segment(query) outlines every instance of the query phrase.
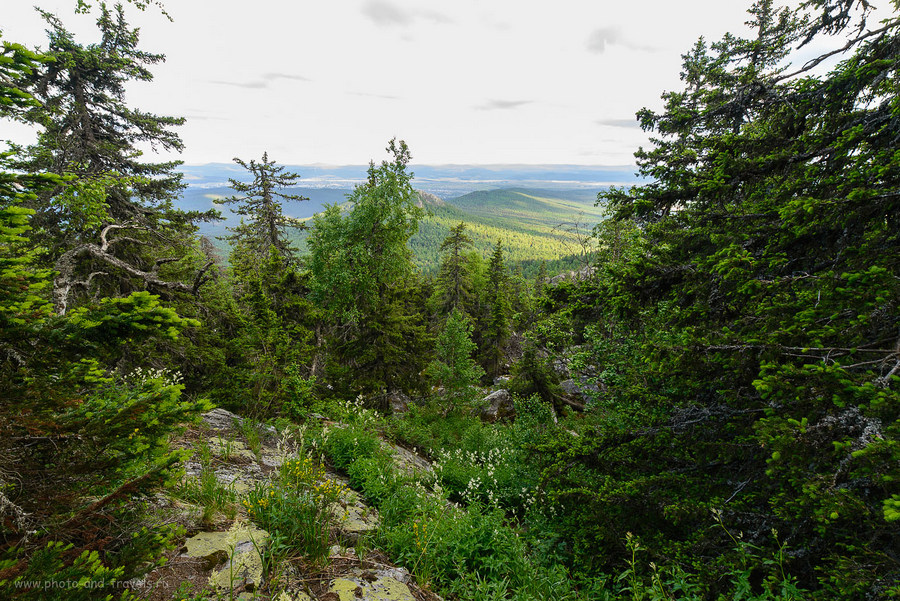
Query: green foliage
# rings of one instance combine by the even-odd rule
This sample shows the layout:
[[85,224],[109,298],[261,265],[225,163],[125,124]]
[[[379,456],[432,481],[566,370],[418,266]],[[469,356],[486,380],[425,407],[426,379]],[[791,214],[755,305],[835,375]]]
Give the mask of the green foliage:
[[505,267],[502,240],[498,240],[494,248],[487,268],[483,307],[478,319],[480,361],[488,376],[496,376],[502,372],[505,346],[510,334],[510,305],[508,285],[508,275]]
[[436,295],[438,295],[438,308],[443,313],[457,310],[472,313],[466,308],[471,308],[473,300],[473,285],[470,265],[465,250],[473,247],[473,241],[465,232],[466,224],[461,222],[451,230],[447,237],[440,245],[440,250],[445,253],[439,272],[437,280]]
[[532,344],[527,344],[522,356],[513,368],[513,377],[508,386],[509,390],[521,398],[529,398],[536,394],[545,403],[558,410],[562,409],[561,399],[563,392],[559,385],[559,378],[547,362],[538,357],[536,347]]
[[[123,358],[135,346],[174,342],[182,331],[200,325],[160,303],[159,298],[144,290],[123,298],[98,298],[65,316],[53,315],[48,297],[53,277],[44,260],[56,256],[77,237],[106,223],[113,212],[138,206],[130,200],[132,194],[163,201],[166,192],[178,189],[178,178],[166,179],[167,166],[139,165],[133,143],[166,139],[165,126],[148,115],[129,111],[121,101],[125,80],[150,77],[138,64],[160,58],[136,52],[137,34],[103,7],[99,23],[107,46],[87,49],[76,44],[55,17],[49,16],[51,43],[47,56],[31,52],[19,45],[5,42],[0,57],[0,116],[46,128],[26,158],[17,147],[0,154],[0,384],[0,492],[4,525],[0,531],[0,569],[7,580],[0,586],[15,599],[91,599],[122,594],[121,581],[145,573],[169,546],[174,532],[166,527],[150,532],[129,504],[170,476],[181,455],[168,450],[167,439],[178,426],[209,406],[204,400],[189,402],[182,398],[183,386],[165,371],[135,370]],[[89,86],[95,93],[77,98],[78,86]],[[126,209],[119,217],[133,217]]]
[[551,274],[580,267],[582,263],[574,256],[582,251],[579,237],[565,225],[581,220],[587,231],[603,218],[603,210],[578,198],[569,198],[565,192],[524,189],[502,189],[476,192],[444,201],[423,194],[424,205],[429,214],[420,222],[419,231],[409,240],[416,264],[427,273],[440,273],[442,261],[442,244],[453,232],[460,222],[465,222],[466,233],[478,253],[488,255],[498,239],[504,240],[507,261],[511,265],[521,265],[526,275],[533,276],[539,271],[541,262],[546,261]]
[[355,394],[359,390],[380,393],[385,390],[407,388],[413,376],[422,370],[419,362],[427,343],[424,321],[419,314],[424,303],[416,281],[407,242],[416,229],[424,211],[415,204],[415,194],[411,185],[412,174],[406,170],[411,156],[405,142],[392,140],[387,149],[393,158],[377,167],[370,165],[367,182],[356,187],[348,199],[350,207],[345,216],[336,205],[315,216],[309,239],[311,280],[311,298],[323,312],[330,326],[331,377],[345,387],[342,392]]
[[[117,595],[113,592],[122,580],[123,568],[112,569],[104,565],[97,551],[84,551],[71,560],[67,556],[74,554],[74,545],[61,542],[49,542],[45,547],[34,552],[31,556],[27,568],[12,580],[0,580],[0,588],[11,592],[10,599],[60,601],[68,600],[87,601],[102,599],[109,601]],[[16,559],[0,562],[0,570],[15,565]],[[130,598],[128,591],[120,599]]]
[[298,413],[304,404],[311,403],[311,389],[302,383],[313,381],[300,366],[309,363],[313,350],[313,327],[318,314],[306,297],[308,290],[308,275],[292,265],[272,245],[265,260],[255,263],[237,250],[232,254],[234,276],[231,282],[236,299],[227,301],[231,318],[227,324],[232,330],[230,338],[222,343],[226,345],[223,371],[229,372],[228,381],[219,383],[224,404],[243,414],[258,418],[277,416],[302,417],[306,412]]
[[202,506],[201,520],[207,524],[213,523],[218,513],[224,514],[228,519],[233,519],[236,513],[237,495],[234,489],[221,483],[217,477],[212,465],[213,456],[212,450],[204,439],[200,439],[197,444],[196,456],[200,465],[200,473],[196,478],[184,476],[171,487],[172,494],[187,501]]
[[48,286],[49,272],[32,269],[33,251],[27,250],[27,240],[21,235],[29,230],[28,221],[33,211],[19,207],[13,206],[0,209],[0,293],[0,329],[7,334],[2,337],[4,343],[9,344],[15,342],[12,333],[32,322],[38,321],[49,313],[50,307],[40,292]]
[[471,593],[476,582],[485,590],[494,590],[503,597],[514,594],[521,599],[572,599],[575,593],[559,568],[540,568],[531,562],[524,542],[501,509],[476,502],[464,509],[451,505],[441,494],[429,493],[424,486],[398,474],[391,461],[383,455],[376,438],[361,430],[343,429],[330,432],[326,449],[333,462],[348,471],[355,485],[379,508],[381,520],[376,542],[402,565],[410,569],[420,583],[431,583],[445,594]]
[[[153,77],[148,67],[164,60],[163,55],[138,50],[139,29],[129,27],[120,4],[111,11],[103,4],[97,22],[102,41],[86,46],[78,43],[57,17],[47,12],[42,13],[49,26],[48,56],[51,60],[39,75],[38,98],[43,106],[29,115],[29,120],[40,122],[44,129],[39,135],[38,143],[29,149],[28,170],[75,174],[77,180],[74,184],[76,190],[100,192],[105,196],[106,212],[113,221],[137,220],[158,225],[161,219],[169,219],[171,226],[185,221],[171,206],[171,197],[181,189],[180,176],[172,172],[177,162],[149,163],[138,160],[142,153],[136,150],[137,145],[150,142],[166,150],[182,150],[182,142],[170,128],[184,123],[182,118],[164,117],[132,109],[125,104],[125,88],[132,81],[152,81]],[[73,224],[59,221],[41,205],[40,228],[52,227],[57,236],[62,230],[68,234],[95,233],[96,229],[66,232]],[[121,177],[117,181],[108,178],[112,173]]]
[[[698,594],[705,597],[778,598],[805,597],[855,599],[882,596],[897,579],[892,557],[898,524],[884,520],[886,504],[897,492],[899,395],[896,389],[897,283],[897,156],[890,132],[896,131],[896,56],[898,21],[893,15],[879,33],[852,39],[830,72],[816,75],[806,67],[791,75],[783,67],[794,46],[826,29],[850,32],[850,2],[807,2],[799,11],[776,9],[771,2],[756,2],[750,11],[755,35],[746,40],[730,34],[712,46],[701,41],[684,58],[684,90],[667,93],[662,112],[640,111],[642,128],[654,132],[653,147],[637,152],[640,170],[653,183],[604,194],[616,218],[597,229],[603,261],[593,284],[547,294],[560,319],[543,322],[539,338],[565,342],[564,326],[584,345],[573,361],[596,375],[600,390],[576,437],[561,434],[538,447],[548,515],[534,518],[544,550],[582,573],[620,572],[628,557],[614,542],[631,530],[658,565],[671,561],[698,575]],[[750,556],[714,523],[713,508],[754,547]],[[793,549],[787,554],[769,534],[774,526]],[[660,567],[658,583],[678,575]]]
[[363,429],[349,427],[351,428],[336,428],[329,432],[325,444],[325,451],[337,467],[345,470],[349,468],[357,458],[371,456],[380,448],[378,437],[373,433]]
[[273,560],[282,559],[289,554],[298,552],[313,562],[323,562],[327,557],[330,546],[330,531],[335,522],[336,504],[345,491],[343,486],[326,478],[324,466],[308,456],[286,461],[279,468],[278,478],[274,483],[255,487],[243,502],[251,518],[272,535],[273,550],[267,551],[278,555]]
[[[85,548],[96,549],[115,521],[108,518],[128,501],[124,493],[140,494],[167,478],[180,455],[169,451],[167,440],[173,430],[209,406],[205,401],[188,402],[180,397],[183,387],[164,372],[137,370],[123,377],[107,367],[123,356],[123,343],[175,339],[182,330],[200,324],[183,318],[146,291],[123,298],[106,298],[62,317],[52,316],[45,293],[50,283],[50,272],[33,267],[38,257],[27,239],[31,211],[20,206],[58,179],[39,175],[2,177],[13,185],[4,189],[0,223],[0,279],[2,283],[0,344],[6,352],[2,368],[2,474],[6,512],[12,508],[14,520],[3,527],[3,552],[22,554],[11,559],[11,573],[19,577],[23,572],[48,583],[62,574],[78,579],[114,578],[141,570],[165,548],[165,541],[139,536],[117,552],[131,549],[132,557],[118,556],[112,547],[103,555],[118,562],[119,568],[104,568],[97,552],[80,551]],[[40,545],[58,537],[73,542],[71,548],[49,546],[42,550],[29,543],[29,531]],[[80,593],[53,591],[71,598]]]
[[327,556],[330,544],[329,533],[333,522],[327,497],[312,491],[261,485],[250,491],[245,502],[249,516],[265,530],[285,543],[289,550],[298,552],[314,562],[324,561]]
[[436,358],[426,369],[426,373],[435,385],[445,388],[442,397],[446,404],[444,412],[449,413],[457,406],[472,401],[478,391],[474,388],[484,372],[475,362],[472,355],[476,348],[470,337],[473,325],[463,313],[455,308],[448,317],[438,338],[435,352]]
[[407,242],[416,229],[424,211],[415,204],[415,193],[411,185],[412,175],[406,168],[412,156],[404,141],[391,140],[387,150],[393,157],[391,162],[385,161],[378,167],[370,164],[367,182],[357,186],[348,198],[349,212],[343,217],[340,207],[332,206],[314,217],[314,225],[307,243],[310,249],[310,268],[313,274],[313,297],[330,315],[356,322],[373,313],[375,308],[386,300],[387,289],[410,274],[412,267]]

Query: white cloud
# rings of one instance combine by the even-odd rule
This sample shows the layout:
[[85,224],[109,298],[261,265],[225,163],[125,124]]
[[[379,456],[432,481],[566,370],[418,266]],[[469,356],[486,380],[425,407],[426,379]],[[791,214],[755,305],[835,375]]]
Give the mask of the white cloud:
[[423,9],[416,7],[406,8],[385,0],[367,0],[362,8],[362,13],[377,25],[391,27],[395,26],[404,27],[410,26],[419,19],[441,24],[451,23],[452,19],[446,15],[435,10]]
[[534,101],[528,100],[489,100],[483,104],[474,107],[479,110],[507,110],[516,109],[530,104]]
[[[658,106],[661,91],[679,88],[680,57],[701,34],[712,40],[743,25],[744,4],[714,0],[634,0],[628,4],[561,0],[550,10],[547,5],[510,0],[460,0],[450,3],[427,0],[345,0],[341,2],[293,2],[256,0],[251,11],[243,0],[218,0],[214,3],[167,1],[174,24],[152,10],[141,12],[126,4],[130,19],[141,28],[141,49],[166,53],[167,63],[152,66],[155,82],[129,84],[126,97],[133,107],[159,114],[194,116],[179,130],[187,147],[182,158],[190,162],[229,162],[232,156],[257,156],[268,148],[281,163],[366,164],[370,158],[380,159],[386,141],[396,135],[407,140],[418,163],[628,163],[638,145],[647,143],[644,131],[625,123],[641,106]],[[46,45],[43,24],[26,2],[5,1],[3,8],[3,40]],[[86,43],[96,42],[95,18],[72,15],[74,0],[37,0],[56,14]],[[11,140],[21,136],[5,123],[0,126]],[[656,53],[645,52],[649,43],[660,49]]]
[[622,38],[621,30],[617,27],[605,27],[593,31],[588,38],[587,43],[587,48],[590,52],[597,53],[602,53],[606,51],[608,44],[613,44],[619,42]]

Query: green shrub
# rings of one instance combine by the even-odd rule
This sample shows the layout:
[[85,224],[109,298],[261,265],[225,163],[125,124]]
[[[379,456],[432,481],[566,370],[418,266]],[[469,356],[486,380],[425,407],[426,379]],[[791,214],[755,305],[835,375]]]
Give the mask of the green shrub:
[[344,428],[336,428],[328,432],[325,442],[325,449],[335,466],[341,469],[347,470],[357,458],[371,456],[380,448],[380,442],[376,435],[358,428],[348,427]]
[[[23,572],[10,580],[0,580],[0,590],[7,594],[9,599],[43,601],[93,601],[99,599],[110,600],[114,598],[114,591],[119,592],[125,567],[111,568],[103,564],[97,551],[84,551],[74,559],[70,557],[73,551],[74,545],[61,542],[50,542],[44,547],[33,552]],[[0,560],[0,572],[15,565],[19,560],[18,556]],[[120,599],[132,598],[127,590]]]
[[330,506],[333,501],[330,491],[320,493],[314,490],[299,491],[275,486],[261,485],[254,488],[243,502],[251,519],[273,536],[278,537],[290,549],[298,552],[315,562],[325,561],[330,545],[330,530],[333,520],[330,511]]

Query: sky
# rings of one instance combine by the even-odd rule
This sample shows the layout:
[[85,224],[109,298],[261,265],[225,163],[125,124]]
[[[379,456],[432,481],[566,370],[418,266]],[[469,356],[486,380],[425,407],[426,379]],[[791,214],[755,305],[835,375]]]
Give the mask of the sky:
[[[178,129],[186,147],[178,158],[190,164],[259,158],[264,150],[280,164],[361,164],[385,158],[384,147],[393,136],[406,140],[417,164],[545,164],[632,165],[632,153],[648,140],[633,118],[641,107],[661,108],[660,93],[678,88],[681,57],[701,35],[716,41],[727,31],[743,33],[748,3],[738,0],[558,0],[552,3],[517,0],[313,0],[162,0],[174,23],[152,8],[141,12],[128,5],[131,24],[141,27],[142,49],[166,54],[167,62],[154,67],[153,83],[135,82],[127,92],[131,106],[163,115],[187,117],[187,123]],[[95,17],[74,15],[75,0],[1,0],[3,39],[34,45],[46,45],[45,27],[32,3],[57,14],[83,44],[96,41]],[[26,140],[29,135],[17,126],[0,122],[0,139]]]

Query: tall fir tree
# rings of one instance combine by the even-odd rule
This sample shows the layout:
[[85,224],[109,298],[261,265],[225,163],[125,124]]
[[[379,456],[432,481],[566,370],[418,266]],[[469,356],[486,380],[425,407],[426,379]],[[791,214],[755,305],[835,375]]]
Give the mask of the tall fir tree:
[[166,295],[194,292],[208,277],[211,261],[199,267],[204,258],[196,245],[194,220],[214,218],[214,213],[183,212],[172,205],[183,187],[177,161],[154,163],[142,160],[142,145],[180,152],[183,143],[172,128],[183,123],[183,118],[164,117],[134,109],[126,103],[126,87],[133,81],[151,82],[153,77],[148,67],[161,63],[165,57],[138,49],[139,30],[128,25],[122,5],[110,9],[101,2],[97,22],[101,41],[90,45],[80,44],[55,15],[41,11],[49,26],[48,60],[28,75],[36,101],[25,118],[39,129],[37,141],[17,163],[16,168],[32,173],[51,173],[61,176],[58,185],[39,191],[27,204],[36,211],[29,236],[43,253],[39,260],[59,272],[55,284],[57,311],[67,312],[74,298],[147,289]]
[[[22,173],[17,149],[0,154],[0,399],[0,518],[0,563],[4,588],[17,598],[44,598],[48,591],[32,589],[34,580],[48,582],[62,574],[77,579],[102,578],[106,587],[145,573],[172,536],[172,528],[162,528],[150,538],[124,529],[129,503],[172,475],[172,466],[182,457],[167,446],[173,430],[210,405],[204,401],[181,398],[183,386],[167,372],[129,370],[121,360],[128,349],[148,341],[177,337],[181,331],[199,323],[183,319],[148,292],[136,292],[124,298],[105,298],[63,316],[54,314],[50,299],[51,271],[39,268],[41,258],[28,232],[34,209],[26,206],[62,183],[60,176],[46,171]],[[0,63],[0,117],[30,121],[38,104],[28,81],[49,58],[5,42]]]
[[436,292],[439,296],[439,309],[444,315],[454,310],[461,310],[467,313],[472,312],[473,292],[473,286],[471,270],[466,251],[475,247],[472,238],[465,233],[466,225],[462,222],[452,228],[450,232],[440,245],[440,250],[444,255],[437,278],[437,287]]
[[[609,264],[598,285],[578,299],[579,308],[591,307],[594,325],[587,347],[602,386],[590,439],[561,441],[547,456],[545,489],[559,494],[559,523],[584,524],[601,512],[607,520],[561,534],[557,545],[591,550],[572,558],[586,569],[615,569],[625,561],[618,543],[629,531],[660,556],[677,557],[701,571],[708,598],[731,596],[722,577],[725,565],[746,565],[748,546],[735,544],[728,532],[741,531],[755,552],[780,558],[770,565],[755,561],[756,586],[774,594],[791,573],[818,599],[866,599],[882,597],[897,586],[896,549],[900,534],[900,445],[900,361],[897,356],[900,232],[900,167],[897,154],[900,20],[895,12],[871,29],[864,22],[869,5],[848,0],[816,0],[788,10],[765,0],[752,4],[749,38],[728,35],[714,45],[699,41],[684,58],[683,90],[665,93],[663,111],[640,110],[641,126],[654,134],[652,147],[636,153],[640,171],[651,183],[603,195],[625,227],[605,223],[601,231]],[[810,60],[799,53],[829,43],[836,48]],[[800,67],[788,63],[802,56]]]
[[233,158],[234,162],[249,171],[253,179],[247,183],[233,178],[229,179],[230,185],[236,194],[214,202],[224,205],[238,205],[232,211],[243,218],[240,225],[229,230],[233,233],[227,238],[245,259],[252,263],[261,264],[273,250],[287,264],[296,263],[296,251],[291,247],[287,232],[291,228],[303,228],[303,224],[284,215],[282,201],[294,202],[310,200],[300,195],[288,194],[282,190],[295,186],[300,178],[299,173],[285,172],[283,167],[268,159],[265,151],[260,162],[252,160],[248,163],[240,158]]
[[481,323],[481,334],[479,347],[482,366],[488,376],[498,376],[502,371],[505,354],[505,347],[510,335],[508,277],[505,265],[502,240],[498,240],[493,250],[487,268],[487,280],[484,293],[485,299],[482,310]]
[[[171,201],[184,187],[175,169],[180,161],[153,163],[141,160],[143,153],[137,146],[146,144],[168,151],[181,151],[184,144],[172,128],[184,124],[184,118],[155,115],[132,108],[126,103],[126,87],[133,81],[150,82],[154,79],[149,67],[164,62],[164,55],[139,50],[139,30],[128,25],[122,5],[117,3],[111,11],[103,2],[97,23],[101,38],[98,43],[87,45],[80,44],[55,15],[41,11],[48,24],[49,44],[47,54],[52,60],[35,74],[35,95],[42,105],[35,109],[31,119],[44,127],[23,166],[28,170],[74,175],[77,189],[66,192],[66,188],[54,190],[50,196],[43,195],[34,226],[51,229],[49,233],[79,239],[95,236],[103,224],[133,221],[145,225],[159,226],[164,220],[170,227],[198,216],[174,211]],[[76,224],[84,224],[85,231],[71,231],[73,216]],[[89,218],[77,214],[89,212]]]
[[454,309],[447,318],[436,341],[435,358],[426,369],[426,373],[436,386],[443,388],[444,413],[445,417],[464,403],[471,400],[477,392],[476,386],[485,372],[472,357],[477,345],[471,340],[472,321],[458,309]]

